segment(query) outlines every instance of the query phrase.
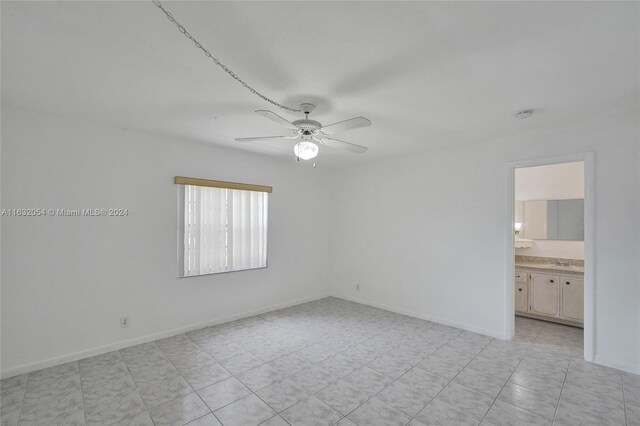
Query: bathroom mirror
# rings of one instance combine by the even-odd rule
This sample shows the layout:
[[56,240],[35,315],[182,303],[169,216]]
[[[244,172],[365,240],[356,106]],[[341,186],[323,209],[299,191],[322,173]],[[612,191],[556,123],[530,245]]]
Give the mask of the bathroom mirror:
[[563,200],[538,200],[516,201],[515,212],[515,222],[521,224],[517,238],[540,240],[561,240],[584,241],[584,199],[565,199]]

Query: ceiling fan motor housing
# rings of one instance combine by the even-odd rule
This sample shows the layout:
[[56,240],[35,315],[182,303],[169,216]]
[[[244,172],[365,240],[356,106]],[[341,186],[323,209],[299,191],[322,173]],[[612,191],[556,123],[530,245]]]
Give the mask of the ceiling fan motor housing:
[[322,124],[319,122],[314,120],[308,119],[302,119],[291,122],[302,131],[310,131],[308,132],[316,131],[322,128]]

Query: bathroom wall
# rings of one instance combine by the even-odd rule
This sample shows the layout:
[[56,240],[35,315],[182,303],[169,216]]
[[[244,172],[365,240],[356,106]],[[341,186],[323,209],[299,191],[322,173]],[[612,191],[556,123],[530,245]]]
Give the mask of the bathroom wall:
[[584,162],[567,163],[532,167],[527,167],[516,169],[515,174],[515,200],[521,200],[565,199],[571,199],[584,198]]
[[[584,162],[575,162],[562,164],[521,168],[515,170],[515,197],[516,201],[555,199],[571,199],[584,198]],[[555,258],[584,259],[584,241],[534,240],[532,247],[515,249],[516,255],[548,257]]]

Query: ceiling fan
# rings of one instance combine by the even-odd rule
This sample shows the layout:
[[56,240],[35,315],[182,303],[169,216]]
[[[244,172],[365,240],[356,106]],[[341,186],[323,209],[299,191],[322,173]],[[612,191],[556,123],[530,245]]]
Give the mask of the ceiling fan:
[[255,112],[289,129],[289,135],[258,137],[238,138],[234,139],[239,142],[249,142],[271,140],[296,140],[298,141],[294,147],[294,153],[299,159],[308,160],[316,157],[319,150],[318,144],[334,148],[342,149],[356,153],[364,153],[368,148],[330,137],[335,133],[363,127],[367,127],[372,125],[371,121],[363,117],[357,117],[324,126],[320,122],[313,120],[308,117],[315,107],[314,104],[304,103],[300,105],[300,110],[305,114],[305,118],[290,122],[272,111],[264,110],[257,110]]

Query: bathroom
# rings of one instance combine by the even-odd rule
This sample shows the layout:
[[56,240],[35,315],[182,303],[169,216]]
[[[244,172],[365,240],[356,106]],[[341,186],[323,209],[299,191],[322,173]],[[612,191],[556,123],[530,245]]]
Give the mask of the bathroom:
[[[585,166],[584,161],[515,168],[514,242],[515,246],[515,272],[514,307],[516,318],[516,336],[533,334],[525,329],[543,328],[568,331],[571,336],[580,336],[575,346],[580,346],[582,341],[582,331],[563,327],[553,327],[551,323],[583,329],[585,321],[585,290],[584,280],[585,262]],[[524,318],[536,320],[530,322]]]

